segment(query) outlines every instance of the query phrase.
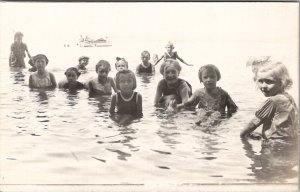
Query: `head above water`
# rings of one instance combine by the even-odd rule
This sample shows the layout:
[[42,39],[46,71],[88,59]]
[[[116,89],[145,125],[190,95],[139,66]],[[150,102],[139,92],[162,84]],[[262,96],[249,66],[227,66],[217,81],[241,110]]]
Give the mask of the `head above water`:
[[127,69],[122,71],[117,72],[116,77],[116,88],[120,90],[120,85],[121,75],[122,77],[125,76],[133,80],[133,90],[135,90],[137,85],[135,74],[130,70]]
[[38,54],[32,58],[34,64],[38,59],[40,59],[44,58],[46,62],[46,66],[49,62],[49,61],[46,55],[42,54]]
[[173,59],[166,59],[162,65],[161,64],[160,71],[160,72],[163,76],[165,71],[168,67],[173,67],[178,71],[178,75],[179,74],[181,70],[181,66],[180,66],[179,62]]
[[97,74],[98,72],[98,70],[100,67],[106,69],[108,72],[111,71],[111,66],[109,62],[105,60],[101,60],[96,64],[95,69]]
[[77,75],[77,79],[79,77],[81,73],[79,72],[77,68],[73,67],[71,67],[67,69],[64,74],[67,76],[69,73],[74,73]]
[[123,58],[117,57],[116,60],[117,60],[115,64],[115,67],[117,70],[118,71],[126,69],[128,69],[128,63],[125,58]]
[[258,65],[256,69],[254,72],[254,81],[258,84],[261,79],[262,73],[264,77],[264,78],[268,78],[273,79],[279,82],[281,91],[283,91],[290,88],[292,86],[293,82],[289,75],[288,71],[286,67],[283,63],[279,61],[275,61],[269,60],[270,61],[266,62],[259,66]]
[[218,82],[221,78],[221,75],[219,70],[215,65],[211,64],[206,64],[208,65],[201,66],[198,72],[198,77],[201,83],[202,81],[203,83],[202,75],[203,71],[208,70],[213,70],[215,72],[217,79]]

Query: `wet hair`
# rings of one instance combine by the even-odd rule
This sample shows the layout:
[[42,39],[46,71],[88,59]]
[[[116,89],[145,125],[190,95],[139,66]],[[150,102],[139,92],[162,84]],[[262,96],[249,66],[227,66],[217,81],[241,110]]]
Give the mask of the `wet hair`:
[[171,66],[175,67],[178,71],[179,72],[181,71],[181,67],[178,61],[177,61],[173,59],[166,59],[162,64],[160,68],[160,72],[163,76],[164,75],[165,69]]
[[289,75],[288,71],[286,67],[282,62],[276,61],[269,61],[258,67],[257,66],[257,70],[254,73],[254,80],[257,84],[258,80],[258,76],[256,75],[260,72],[269,72],[270,70],[271,74],[270,75],[281,82],[282,90],[284,90],[288,89],[292,86],[293,82]]
[[108,70],[109,71],[111,71],[111,67],[109,62],[105,60],[101,60],[96,64],[95,69],[97,74],[98,73],[98,69],[101,65],[102,66]]
[[79,72],[77,68],[73,67],[71,67],[67,69],[64,74],[66,75],[70,72],[75,72],[76,76],[77,74],[77,79],[79,77],[81,73]]
[[32,58],[33,62],[34,63],[35,63],[37,59],[44,58],[45,58],[46,62],[46,66],[49,62],[49,61],[46,55],[42,54],[38,54]]
[[116,73],[116,87],[119,91],[120,89],[120,84],[119,86],[120,82],[120,78],[121,74],[126,75],[128,75],[131,79],[132,77],[133,83],[133,90],[136,89],[137,83],[135,75],[131,70],[125,69],[127,70],[120,71]]
[[119,61],[123,61],[125,64],[125,65],[127,68],[128,70],[128,63],[125,59],[125,58],[116,57],[115,69],[116,67],[117,69],[117,65]]
[[24,36],[22,32],[16,32],[14,35],[14,40],[18,37],[23,37]]
[[198,72],[198,75],[200,82],[204,82],[202,80],[202,74],[204,70],[207,70],[210,69],[212,70],[216,73],[217,79],[218,82],[221,78],[221,75],[219,70],[215,65],[211,64],[206,64],[208,65],[201,66]]
[[142,52],[141,55],[142,56],[147,54],[149,57],[150,59],[150,53],[146,50]]
[[166,45],[165,47],[170,47],[174,48],[174,44],[173,43],[169,41]]

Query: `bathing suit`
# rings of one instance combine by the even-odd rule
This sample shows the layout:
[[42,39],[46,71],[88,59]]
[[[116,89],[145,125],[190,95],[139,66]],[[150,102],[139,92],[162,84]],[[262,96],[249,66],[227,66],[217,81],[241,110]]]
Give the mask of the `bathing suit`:
[[111,82],[114,80],[110,77],[107,77],[107,80],[104,85],[100,83],[99,82],[98,78],[96,78],[90,81],[89,86],[93,86],[88,88],[93,91],[93,93],[101,95],[111,95],[112,93],[112,87]]
[[143,65],[144,64],[139,64],[136,70],[137,73],[152,73],[153,71],[153,64],[152,66],[151,62],[149,66],[145,68]]
[[46,74],[46,76],[42,78],[38,77],[37,72],[36,72],[31,75],[32,79],[32,81],[33,87],[38,88],[43,88],[50,87],[52,86],[51,77],[50,79],[50,74],[49,72],[45,72]]
[[255,113],[256,117],[263,121],[263,125],[262,134],[263,138],[267,139],[271,138],[275,139],[282,138],[298,138],[298,110],[294,100],[288,93],[282,93],[271,97],[265,101],[260,109]]
[[133,92],[132,96],[130,98],[126,99],[124,98],[120,92],[119,91],[116,95],[116,101],[117,113],[120,114],[124,114],[141,115],[136,113],[138,113],[137,105],[139,93],[135,92]]

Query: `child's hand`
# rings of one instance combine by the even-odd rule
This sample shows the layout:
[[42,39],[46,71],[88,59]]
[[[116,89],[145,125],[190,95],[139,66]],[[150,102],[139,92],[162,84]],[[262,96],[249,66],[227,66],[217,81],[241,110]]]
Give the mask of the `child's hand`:
[[195,65],[186,63],[186,65],[190,66],[194,66]]

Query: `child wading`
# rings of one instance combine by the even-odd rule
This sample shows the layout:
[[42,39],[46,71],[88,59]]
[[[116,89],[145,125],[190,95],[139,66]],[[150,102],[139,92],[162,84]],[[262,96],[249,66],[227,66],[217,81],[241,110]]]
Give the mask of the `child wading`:
[[137,117],[141,117],[143,116],[142,109],[142,97],[139,93],[134,91],[137,85],[135,76],[133,72],[129,70],[121,70],[123,71],[119,71],[116,75],[116,86],[118,90],[121,90],[112,96],[112,97],[110,109],[109,111],[111,115],[115,115],[115,109],[117,109],[117,114],[127,115],[131,115]]
[[27,67],[25,65],[24,59],[26,56],[25,51],[30,59],[31,58],[26,44],[22,42],[23,36],[24,35],[20,32],[16,32],[14,36],[14,42],[11,46],[11,52],[9,58],[9,66],[12,67],[18,67],[23,68]]
[[160,61],[160,60],[164,58],[164,60],[168,59],[172,59],[176,60],[177,59],[186,65],[190,66],[194,66],[193,65],[186,63],[183,59],[179,57],[178,53],[175,51],[172,50],[175,48],[172,42],[168,42],[165,48],[166,48],[166,51],[163,56],[162,56],[158,59],[154,65],[155,67]]
[[45,69],[49,61],[45,54],[39,54],[33,57],[33,62],[35,66],[37,69],[37,71],[30,75],[29,80],[29,87],[32,88],[55,88],[57,84],[54,75],[50,72],[49,72]]
[[108,61],[104,60],[100,60],[97,64],[95,68],[98,75],[98,77],[89,81],[88,83],[88,87],[90,96],[97,95],[111,95],[112,93],[112,88],[115,92],[117,91],[113,78],[109,77],[108,74],[111,70],[111,67]]
[[[294,100],[286,91],[292,84],[292,80],[289,75],[287,69],[281,62],[270,61],[268,56],[265,60],[254,60],[252,63],[254,75],[254,80],[265,97],[269,97],[256,112],[254,117],[246,127],[241,133],[241,137],[244,138],[260,139],[261,137],[266,140],[289,140],[298,141],[298,123],[299,119],[298,114],[298,110]],[[263,125],[262,130],[262,135],[252,132],[261,125]]]

